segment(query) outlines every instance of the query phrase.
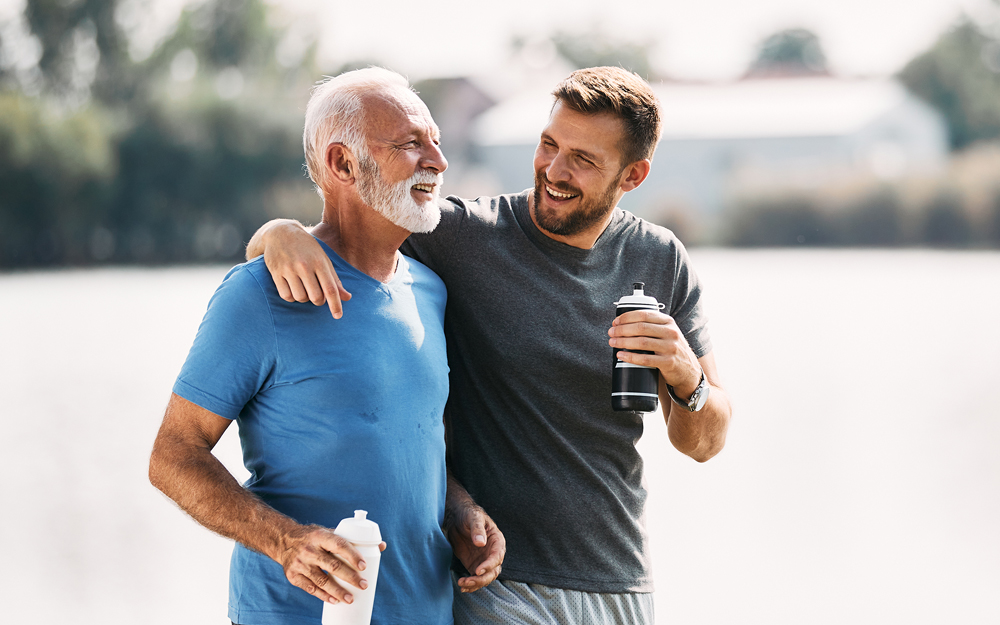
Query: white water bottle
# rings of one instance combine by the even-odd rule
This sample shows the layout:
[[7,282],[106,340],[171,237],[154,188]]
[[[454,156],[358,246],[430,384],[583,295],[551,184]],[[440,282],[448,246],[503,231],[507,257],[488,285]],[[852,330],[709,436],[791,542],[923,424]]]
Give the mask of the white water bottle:
[[353,596],[353,602],[349,604],[344,602],[333,604],[324,602],[322,617],[322,625],[369,625],[371,620],[381,553],[378,545],[382,542],[379,526],[374,522],[367,519],[367,512],[363,510],[355,510],[355,517],[342,519],[335,530],[336,534],[348,540],[360,554],[366,563],[366,569],[360,573],[369,585],[366,589],[360,589],[339,578],[333,579]]

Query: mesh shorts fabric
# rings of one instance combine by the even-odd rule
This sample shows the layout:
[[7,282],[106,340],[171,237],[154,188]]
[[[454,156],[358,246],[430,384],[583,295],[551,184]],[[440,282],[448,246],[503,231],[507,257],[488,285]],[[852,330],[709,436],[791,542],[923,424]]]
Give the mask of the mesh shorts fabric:
[[460,592],[456,583],[453,607],[454,625],[654,625],[654,598],[651,593],[594,593],[562,589],[536,584],[496,580],[486,587],[470,594]]

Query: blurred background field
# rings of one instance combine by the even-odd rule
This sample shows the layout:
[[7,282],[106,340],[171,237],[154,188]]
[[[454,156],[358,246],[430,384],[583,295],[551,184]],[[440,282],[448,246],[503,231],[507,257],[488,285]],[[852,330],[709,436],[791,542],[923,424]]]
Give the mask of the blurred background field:
[[[322,76],[379,63],[408,75],[438,120],[449,165],[444,191],[464,196],[518,191],[531,185],[531,155],[556,83],[577,66],[620,64],[650,79],[664,106],[665,130],[649,179],[621,205],[679,232],[705,282],[717,357],[737,408],[729,445],[720,457],[700,466],[669,450],[662,424],[652,417],[640,445],[645,458],[660,622],[691,623],[1000,623],[995,591],[1000,587],[1000,420],[992,392],[1000,365],[1000,2],[993,0],[797,0],[642,2],[610,10],[606,2],[513,0],[476,7],[454,0],[425,5],[307,0],[0,0],[0,435],[0,454],[10,469],[0,488],[0,615],[14,623],[224,622],[229,543],[196,526],[147,484],[148,451],[171,387],[211,293],[261,222],[280,215],[315,222],[321,206],[302,169],[301,123],[310,86]],[[218,453],[238,477],[243,475],[235,432],[229,432]]]
[[[989,624],[1000,622],[996,591],[1000,584],[1000,429],[994,391],[1000,362],[1000,291],[995,286],[1000,264],[999,252],[698,249],[692,256],[706,285],[716,357],[737,410],[726,450],[706,464],[697,464],[670,448],[662,419],[649,414],[641,444],[649,495],[646,523],[651,536],[658,622],[692,625]],[[50,624],[225,623],[230,542],[200,528],[147,483],[148,454],[172,385],[210,295],[228,268],[218,265],[200,268],[110,269],[0,275],[3,408],[0,412],[0,452],[9,473],[2,482],[0,597],[4,622]],[[216,450],[235,476],[245,478],[235,431],[230,430]]]

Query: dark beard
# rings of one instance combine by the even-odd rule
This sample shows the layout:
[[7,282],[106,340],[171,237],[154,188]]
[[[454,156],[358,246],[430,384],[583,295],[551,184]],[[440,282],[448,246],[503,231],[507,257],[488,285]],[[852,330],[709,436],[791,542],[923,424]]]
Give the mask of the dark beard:
[[[581,197],[579,207],[571,213],[555,217],[540,210],[544,182],[536,172],[535,181],[533,215],[538,226],[544,231],[561,236],[572,236],[580,233],[601,222],[615,206],[615,196],[618,188],[617,177],[599,197],[589,201],[585,200]],[[550,183],[549,187],[558,188]]]

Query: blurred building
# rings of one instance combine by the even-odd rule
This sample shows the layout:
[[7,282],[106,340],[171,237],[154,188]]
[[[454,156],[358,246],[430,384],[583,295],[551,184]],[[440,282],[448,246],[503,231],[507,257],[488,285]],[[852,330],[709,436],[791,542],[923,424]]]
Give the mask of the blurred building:
[[[862,177],[892,179],[939,170],[946,163],[948,152],[947,128],[941,115],[892,80],[849,80],[823,76],[740,80],[725,84],[660,83],[654,86],[663,107],[664,130],[648,180],[622,200],[623,207],[649,219],[685,213],[710,223],[721,213],[731,195],[777,188],[830,186]],[[490,171],[503,191],[517,191],[533,185],[532,156],[552,103],[551,87],[512,94],[479,116],[473,136],[475,158],[485,171]]]

